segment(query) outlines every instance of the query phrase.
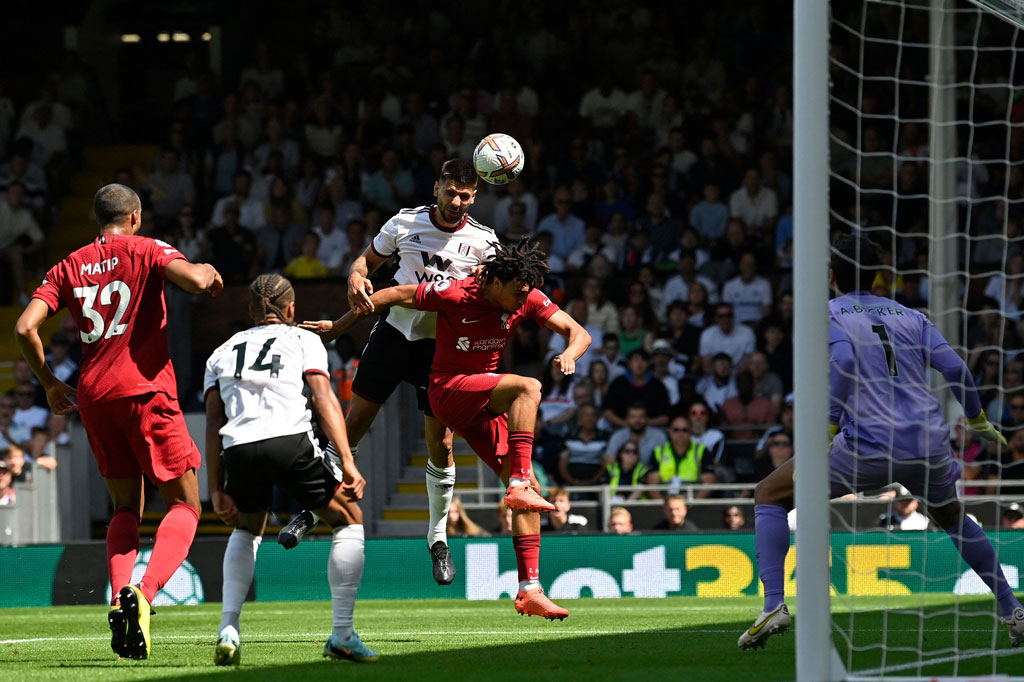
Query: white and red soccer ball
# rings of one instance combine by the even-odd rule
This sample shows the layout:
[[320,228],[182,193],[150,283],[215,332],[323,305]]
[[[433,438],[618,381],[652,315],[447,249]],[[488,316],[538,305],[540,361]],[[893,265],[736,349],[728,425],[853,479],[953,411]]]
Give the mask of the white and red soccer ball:
[[496,133],[484,137],[477,146],[473,155],[473,164],[480,178],[491,184],[498,185],[505,185],[515,180],[522,171],[525,165],[525,155],[519,143],[509,135],[501,133]]

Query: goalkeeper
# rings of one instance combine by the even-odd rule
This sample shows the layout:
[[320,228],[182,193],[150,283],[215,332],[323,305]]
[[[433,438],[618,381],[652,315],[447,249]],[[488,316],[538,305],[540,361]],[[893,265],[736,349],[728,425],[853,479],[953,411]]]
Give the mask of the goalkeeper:
[[[890,299],[867,293],[880,264],[879,247],[868,240],[845,236],[833,248],[829,279],[838,296],[830,302],[830,462],[830,495],[834,497],[900,483],[928,504],[928,512],[937,525],[947,532],[965,561],[996,595],[1002,623],[1008,627],[1011,643],[1015,647],[1024,642],[1024,610],[1007,582],[989,538],[971,518],[965,516],[955,488],[962,467],[951,451],[949,432],[939,403],[929,387],[927,373],[929,366],[941,372],[964,409],[970,427],[982,437],[1006,445],[1006,440],[985,417],[972,377],[960,357],[925,316]],[[786,512],[793,507],[794,459],[789,460],[760,482],[755,491],[756,552],[765,598],[763,612],[737,642],[742,649],[761,648],[770,636],[788,630],[792,621],[783,597],[785,557],[791,544]]]

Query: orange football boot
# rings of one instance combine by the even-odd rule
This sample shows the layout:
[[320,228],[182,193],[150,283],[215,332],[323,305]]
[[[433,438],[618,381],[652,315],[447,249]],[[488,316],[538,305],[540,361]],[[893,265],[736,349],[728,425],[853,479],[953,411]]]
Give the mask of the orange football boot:
[[504,499],[505,506],[513,510],[543,512],[550,512],[555,510],[555,506],[536,492],[530,484],[522,484],[507,489]]
[[528,591],[519,590],[514,603],[516,611],[523,615],[531,616],[536,615],[552,620],[562,620],[569,616],[569,611],[553,603],[545,594],[541,588]]

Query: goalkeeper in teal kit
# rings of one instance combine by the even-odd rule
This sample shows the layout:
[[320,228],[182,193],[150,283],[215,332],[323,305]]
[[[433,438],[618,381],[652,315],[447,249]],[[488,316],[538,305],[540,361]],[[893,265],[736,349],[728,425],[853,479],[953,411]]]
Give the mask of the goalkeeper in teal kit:
[[[923,314],[867,292],[880,264],[879,247],[868,241],[846,236],[833,247],[829,280],[839,295],[830,302],[830,454],[830,495],[836,497],[899,483],[928,503],[928,512],[936,524],[948,533],[966,563],[977,573],[996,596],[1002,623],[1007,626],[1013,647],[1024,643],[1024,611],[1004,576],[992,544],[976,522],[964,515],[955,487],[962,469],[951,448],[949,434],[939,403],[929,387],[927,373],[930,366],[941,373],[963,407],[971,428],[984,438],[1006,444],[1004,437],[992,427],[982,409],[974,382],[962,359]],[[756,546],[760,578],[764,587],[765,602],[763,612],[737,642],[742,649],[761,648],[770,636],[788,630],[792,620],[783,599],[784,564],[789,545],[788,510],[792,508],[794,463],[792,458],[759,483],[755,492]]]

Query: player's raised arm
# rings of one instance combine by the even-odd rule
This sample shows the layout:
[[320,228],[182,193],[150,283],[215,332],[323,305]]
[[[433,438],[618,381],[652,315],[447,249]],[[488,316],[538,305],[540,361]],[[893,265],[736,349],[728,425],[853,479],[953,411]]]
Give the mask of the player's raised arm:
[[208,292],[213,296],[218,295],[223,288],[223,281],[220,274],[212,265],[205,263],[191,263],[179,257],[167,265],[165,272],[167,279],[189,293],[195,294]]
[[33,298],[17,321],[15,329],[16,339],[22,354],[45,391],[52,411],[56,414],[63,415],[78,409],[73,400],[77,391],[55,377],[46,362],[44,347],[39,334],[39,329],[48,317],[49,311],[48,305],[38,298]]
[[1006,439],[990,422],[982,407],[973,377],[963,360],[941,335],[935,327],[929,324],[926,329],[926,340],[931,349],[930,358],[930,365],[944,377],[955,397],[962,406],[970,429],[987,440],[1007,445]]
[[328,438],[334,445],[340,460],[343,476],[343,491],[350,499],[357,500],[362,498],[366,483],[356,466],[349,445],[342,411],[327,376],[316,372],[309,372],[304,376],[311,390],[312,405],[320,424]]
[[326,342],[332,341],[345,332],[370,313],[376,310],[381,311],[396,305],[409,308],[415,308],[415,293],[418,285],[413,284],[390,287],[372,294],[368,299],[370,303],[369,309],[357,307],[353,307],[346,313],[336,320],[304,321],[297,326],[303,329],[316,333]]
[[591,344],[591,335],[565,311],[559,310],[546,321],[545,326],[567,338],[568,342],[566,349],[553,359],[553,363],[566,375],[575,373],[575,362],[584,354]]
[[371,243],[360,256],[353,261],[350,267],[348,281],[348,290],[347,294],[351,310],[360,310],[365,314],[373,312],[375,308],[371,297],[374,292],[372,283],[367,277],[388,259],[378,254]]

